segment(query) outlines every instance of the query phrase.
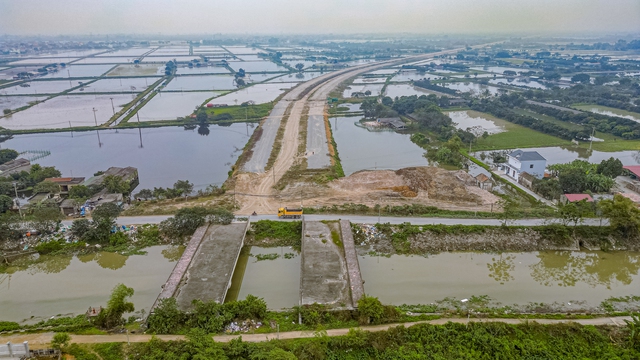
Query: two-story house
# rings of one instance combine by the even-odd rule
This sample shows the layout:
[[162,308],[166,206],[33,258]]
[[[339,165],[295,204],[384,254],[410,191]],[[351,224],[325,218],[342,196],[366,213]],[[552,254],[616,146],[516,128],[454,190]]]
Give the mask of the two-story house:
[[522,173],[527,173],[539,179],[543,178],[544,176],[546,165],[546,159],[537,152],[535,151],[530,151],[516,150],[507,155],[507,162],[501,165],[503,171],[509,176],[513,178],[517,181]]

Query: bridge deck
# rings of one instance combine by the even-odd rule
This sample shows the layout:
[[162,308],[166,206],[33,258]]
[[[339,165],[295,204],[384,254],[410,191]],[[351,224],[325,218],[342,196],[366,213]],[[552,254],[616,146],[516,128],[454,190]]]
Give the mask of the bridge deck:
[[301,285],[300,289],[301,305],[309,305],[315,303],[349,308],[353,307],[350,291],[346,263],[344,256],[343,249],[334,244],[329,226],[321,222],[313,221],[306,221],[304,227],[301,262]]
[[214,225],[210,226],[201,243],[191,263],[181,286],[176,295],[178,306],[183,309],[188,309],[194,299],[199,299],[205,302],[213,300],[222,303],[226,295],[243,242],[247,224],[242,222],[222,226]]

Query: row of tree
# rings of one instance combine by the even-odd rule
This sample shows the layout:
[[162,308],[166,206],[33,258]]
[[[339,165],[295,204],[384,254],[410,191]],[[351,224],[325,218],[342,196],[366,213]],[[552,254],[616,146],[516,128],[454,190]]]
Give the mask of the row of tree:
[[552,178],[539,179],[534,182],[533,187],[536,192],[548,199],[558,199],[562,194],[567,193],[572,194],[589,192],[592,193],[608,193],[615,183],[615,178],[623,173],[623,166],[620,160],[612,157],[610,159],[604,160],[599,164],[593,164],[583,160],[575,160],[570,163],[549,165],[548,168],[551,172],[553,176]]

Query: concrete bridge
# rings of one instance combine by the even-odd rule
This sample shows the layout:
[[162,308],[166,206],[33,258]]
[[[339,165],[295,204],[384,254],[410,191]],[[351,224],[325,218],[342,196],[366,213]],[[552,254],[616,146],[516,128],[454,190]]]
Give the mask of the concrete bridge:
[[[300,305],[309,305],[315,303],[330,305],[337,308],[354,309],[364,293],[363,284],[349,220],[324,222],[316,221],[307,221],[303,219],[302,230],[300,289]],[[203,226],[195,232],[153,306],[151,314],[161,299],[175,297],[179,308],[186,310],[191,306],[193,300],[224,302],[232,280],[249,225],[249,222],[226,225]]]

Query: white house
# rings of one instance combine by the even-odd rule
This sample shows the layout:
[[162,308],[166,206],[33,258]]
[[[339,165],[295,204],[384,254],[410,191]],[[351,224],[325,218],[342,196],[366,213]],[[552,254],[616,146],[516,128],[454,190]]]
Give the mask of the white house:
[[518,181],[520,175],[525,172],[539,179],[543,178],[544,176],[546,165],[546,159],[537,152],[535,151],[530,151],[516,150],[507,155],[507,162],[501,165],[506,174]]

